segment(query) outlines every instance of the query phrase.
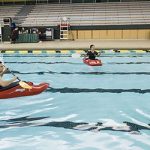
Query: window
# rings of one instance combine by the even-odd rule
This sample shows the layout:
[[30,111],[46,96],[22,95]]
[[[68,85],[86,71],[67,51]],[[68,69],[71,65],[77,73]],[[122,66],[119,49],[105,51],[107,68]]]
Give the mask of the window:
[[120,2],[120,0],[109,0],[109,2]]
[[84,0],[84,3],[94,3],[96,1],[94,0]]
[[108,2],[108,0],[96,0],[97,3],[104,2]]
[[48,3],[59,3],[59,0],[48,0]]
[[60,3],[70,3],[70,0],[60,0]]
[[84,1],[82,0],[72,0],[72,3],[82,3]]

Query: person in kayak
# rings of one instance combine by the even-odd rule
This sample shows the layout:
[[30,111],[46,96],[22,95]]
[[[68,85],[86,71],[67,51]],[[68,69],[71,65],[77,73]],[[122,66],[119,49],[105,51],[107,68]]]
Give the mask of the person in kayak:
[[19,83],[17,82],[13,82],[17,80],[17,78],[15,75],[12,79],[5,81],[7,80],[4,80],[2,79],[3,75],[9,70],[2,64],[4,63],[0,62],[0,89],[2,89],[6,87],[11,86],[12,83],[14,87],[14,83],[15,85]]
[[95,46],[94,45],[90,45],[90,50],[87,52],[86,57],[87,55],[88,59],[95,60],[96,56],[99,56],[99,52],[98,54],[95,50]]

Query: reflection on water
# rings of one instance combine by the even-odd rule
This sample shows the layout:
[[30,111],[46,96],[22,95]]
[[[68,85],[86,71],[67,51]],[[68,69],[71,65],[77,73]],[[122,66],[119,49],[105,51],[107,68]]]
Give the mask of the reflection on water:
[[149,124],[146,126],[140,125],[126,121],[123,122],[123,124],[117,125],[108,125],[104,123],[100,122],[94,123],[96,124],[91,123],[81,122],[63,121],[54,121],[43,123],[38,122],[38,124],[35,124],[37,123],[33,121],[41,120],[49,118],[50,117],[33,117],[27,116],[23,117],[17,118],[5,120],[1,120],[1,123],[4,125],[0,125],[0,128],[18,127],[23,127],[32,126],[36,127],[37,126],[42,126],[53,127],[69,129],[84,131],[92,131],[96,132],[105,130],[127,132],[136,133],[140,133],[140,130],[150,130],[150,124]]

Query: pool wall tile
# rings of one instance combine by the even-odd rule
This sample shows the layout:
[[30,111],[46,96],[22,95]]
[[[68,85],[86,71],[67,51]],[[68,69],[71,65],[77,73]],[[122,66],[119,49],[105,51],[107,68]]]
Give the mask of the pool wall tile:
[[[13,54],[17,53],[22,54],[26,54],[30,53],[37,54],[59,54],[57,53],[62,54],[71,54],[75,53],[84,54],[87,50],[88,49],[74,50],[68,50],[64,49],[64,50],[55,49],[43,50],[45,49],[41,50],[35,50],[37,49],[31,50],[33,49],[29,50],[25,50],[27,49],[21,50],[13,50],[7,49],[9,50],[1,50],[0,53]],[[115,53],[113,54],[118,53],[138,53],[138,54],[142,53],[140,54],[145,53],[149,53],[150,51],[150,50],[145,50],[147,49],[143,50],[142,49],[136,50],[137,49],[133,50],[135,49],[130,50],[124,49],[106,49],[108,50],[104,49],[96,49],[97,53],[98,52],[109,54],[111,53],[111,54]]]

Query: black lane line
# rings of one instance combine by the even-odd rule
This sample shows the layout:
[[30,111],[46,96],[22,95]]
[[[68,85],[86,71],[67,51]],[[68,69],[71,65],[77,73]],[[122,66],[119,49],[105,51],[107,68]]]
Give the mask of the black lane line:
[[[37,62],[7,62],[7,61],[4,63],[17,64],[38,64],[36,63],[43,64],[84,64],[81,62],[82,63],[68,62],[39,62],[41,61]],[[108,62],[103,64],[117,64],[121,65],[122,64],[150,64],[150,62]]]
[[47,74],[61,74],[68,75],[72,74],[85,75],[150,75],[150,72],[60,72],[46,71],[29,72],[22,72],[16,71],[12,71],[13,73],[18,74],[36,74],[40,75]]
[[4,63],[17,64],[83,64],[81,63],[66,62],[42,62],[38,61],[40,62],[6,62]]
[[128,93],[126,92],[131,93],[137,93],[141,94],[150,93],[150,89],[143,89],[145,90],[139,89],[107,89],[99,88],[91,89],[83,88],[85,89],[81,88],[83,89],[79,88],[73,88],[66,87],[62,88],[49,88],[44,92],[59,93],[57,92],[62,93],[93,93],[91,92],[100,93]]

